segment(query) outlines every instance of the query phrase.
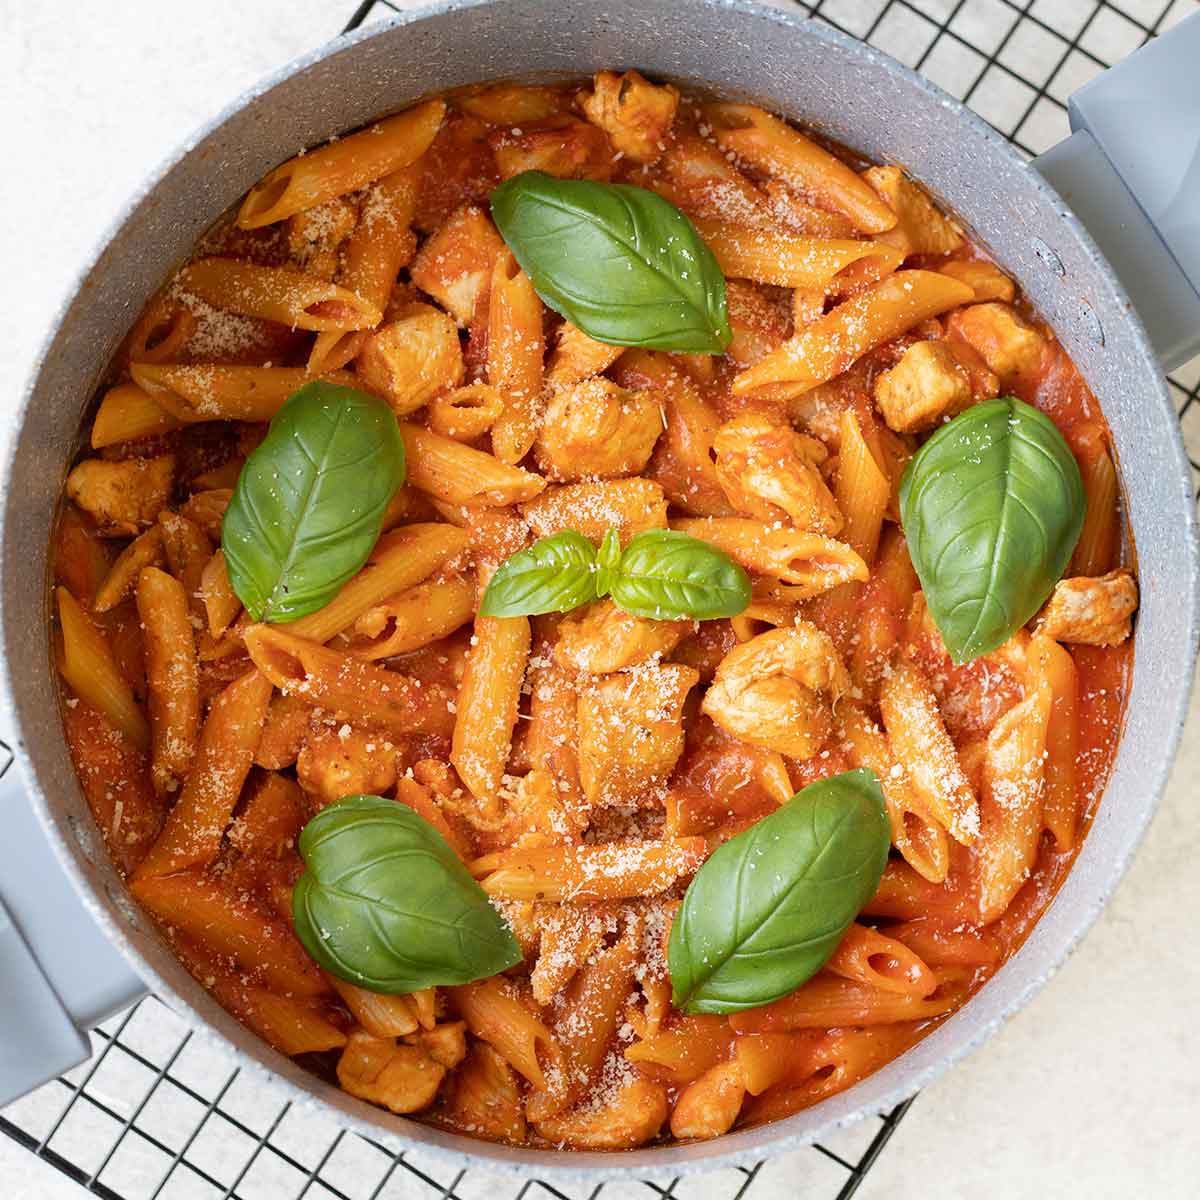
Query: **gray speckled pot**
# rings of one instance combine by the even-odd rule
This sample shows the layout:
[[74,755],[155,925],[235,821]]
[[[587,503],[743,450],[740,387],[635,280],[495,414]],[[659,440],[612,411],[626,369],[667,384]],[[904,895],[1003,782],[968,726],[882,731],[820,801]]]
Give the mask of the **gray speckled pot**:
[[[663,1174],[753,1159],[810,1142],[835,1127],[896,1104],[981,1042],[1043,984],[1096,917],[1121,876],[1151,816],[1178,742],[1197,637],[1197,566],[1190,480],[1170,401],[1140,322],[1092,241],[1056,195],[997,135],[946,95],[875,50],[803,19],[733,0],[557,0],[446,4],[336,42],[286,68],[224,111],[146,181],[55,324],[26,398],[4,485],[2,588],[5,693],[20,722],[18,758],[55,848],[95,917],[153,988],[198,1026],[214,1030],[241,1059],[282,1079],[297,1101],[319,1103],[350,1127],[387,1140],[547,1177]],[[317,1081],[246,1031],[192,981],[128,897],[99,845],[65,751],[47,646],[47,546],[53,513],[82,416],[105,363],[143,304],[210,222],[271,167],[305,147],[405,105],[423,94],[485,78],[579,76],[614,64],[748,96],[823,130],[875,159],[902,163],[960,215],[1020,283],[1059,334],[1099,398],[1114,434],[1143,587],[1133,686],[1121,749],[1097,818],[1069,880],[1022,950],[975,999],[923,1043],[847,1092],[781,1123],[706,1143],[613,1156],[552,1153],[488,1146],[393,1117]],[[1065,270],[1052,272],[1034,251],[1051,247]]]

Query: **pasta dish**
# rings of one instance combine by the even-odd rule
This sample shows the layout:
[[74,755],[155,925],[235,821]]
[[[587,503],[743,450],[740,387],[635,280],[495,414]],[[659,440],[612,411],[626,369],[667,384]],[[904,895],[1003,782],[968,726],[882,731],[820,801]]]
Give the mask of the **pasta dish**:
[[56,523],[52,594],[64,728],[81,786],[116,865],[187,969],[228,1011],[278,1050],[372,1104],[482,1140],[609,1151],[720,1135],[817,1105],[902,1053],[967,1001],[1021,944],[1069,869],[1103,788],[1121,727],[1138,593],[1120,523],[1117,475],[1102,412],[1060,344],[1003,271],[901,166],[872,164],[761,109],[652,82],[631,70],[558,86],[487,83],[426,100],[277,166],[212,228],[148,304],[111,363]]

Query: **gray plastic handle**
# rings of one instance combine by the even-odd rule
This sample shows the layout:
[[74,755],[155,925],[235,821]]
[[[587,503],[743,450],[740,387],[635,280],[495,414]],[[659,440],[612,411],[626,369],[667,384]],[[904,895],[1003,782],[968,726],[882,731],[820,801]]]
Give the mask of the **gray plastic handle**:
[[85,1060],[92,1053],[86,1030],[145,995],[146,987],[129,964],[105,938],[58,862],[31,807],[18,771],[11,767],[0,781],[0,811],[3,815],[5,835],[0,869],[0,1107]]
[[1195,14],[1096,78],[1069,98],[1071,136],[1034,161],[1036,167],[1070,204],[1111,262],[1147,328],[1154,348],[1167,371],[1200,354],[1200,14]]

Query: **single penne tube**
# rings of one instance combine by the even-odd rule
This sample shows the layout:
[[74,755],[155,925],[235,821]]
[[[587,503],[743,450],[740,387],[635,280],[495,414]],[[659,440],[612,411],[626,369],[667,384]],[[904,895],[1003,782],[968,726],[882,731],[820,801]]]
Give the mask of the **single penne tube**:
[[471,864],[472,873],[481,878],[483,889],[498,899],[561,901],[568,900],[577,902],[625,899],[661,894],[681,879],[695,872],[709,852],[703,837],[685,837],[653,841],[633,840],[596,844],[518,848],[483,857]]
[[262,266],[232,259],[211,257],[195,260],[178,274],[175,285],[180,291],[224,311],[275,322],[296,329],[313,331],[366,329],[378,324],[382,318],[382,310],[368,303],[352,292],[322,278],[287,268]]
[[427,405],[429,427],[433,432],[456,441],[473,442],[489,431],[504,411],[505,403],[500,393],[489,384],[473,384],[455,389],[430,401]]
[[871,578],[864,588],[859,607],[858,627],[848,665],[853,679],[865,698],[874,701],[883,671],[903,633],[917,586],[917,579],[908,554],[906,541],[897,527],[883,529]]
[[821,238],[700,219],[693,222],[727,277],[747,279],[775,286],[825,291],[831,287],[839,273],[861,260],[874,259],[881,275],[897,269],[904,258],[900,250],[884,243],[851,239]]
[[297,156],[268,173],[248,194],[239,211],[237,222],[242,229],[251,229],[281,221],[287,217],[353,191],[415,162],[425,153],[441,125],[445,111],[445,102],[434,98],[358,132]]
[[1082,529],[1066,574],[1070,576],[1100,576],[1112,569],[1116,555],[1120,530],[1118,506],[1118,480],[1113,460],[1108,448],[1104,428],[1098,424],[1088,426],[1076,442],[1086,500],[1085,516]]
[[788,341],[734,378],[732,389],[737,396],[765,391],[772,399],[790,400],[837,376],[872,349],[899,336],[926,319],[974,299],[969,286],[933,271],[901,270],[885,277],[882,281],[850,298],[808,325]]
[[938,979],[928,965],[910,947],[878,930],[855,922],[847,930],[834,953],[824,964],[824,969],[835,975],[900,995],[926,997],[938,988]]
[[448,737],[452,731],[454,719],[450,709],[452,692],[444,686],[421,682],[298,637],[278,627],[259,624],[248,627],[243,635],[247,652],[265,676],[283,692],[340,716],[396,734],[430,734]]
[[736,1040],[726,1018],[715,1015],[698,1015],[686,1016],[679,1014],[671,1016],[669,1027],[632,1044],[624,1052],[624,1057],[630,1062],[647,1065],[663,1072],[672,1084],[683,1085],[698,1078],[713,1066],[729,1059]]
[[210,538],[219,541],[221,536],[221,527],[224,515],[232,496],[232,489],[212,489],[194,493],[178,510],[181,515],[195,524]]
[[879,779],[884,795],[894,845],[909,864],[924,878],[935,884],[946,880],[949,868],[949,843],[945,828],[930,815],[905,770],[895,759],[886,736],[857,703],[844,698],[835,713],[844,749],[854,767],[872,770]]
[[988,734],[983,761],[983,784],[980,801],[980,833],[977,859],[979,878],[979,909],[981,921],[986,925],[1000,918],[1030,874],[1036,859],[1043,820],[1044,758],[1047,752],[1047,731],[1053,697],[1049,681],[1042,681],[1021,701],[1001,717]]
[[598,544],[610,528],[617,529],[623,546],[636,534],[648,529],[667,527],[667,501],[662,487],[654,481],[639,477],[552,485],[537,497],[521,505],[521,513],[537,537],[547,537],[566,529],[576,530]]
[[368,610],[354,622],[350,637],[350,649],[356,656],[372,661],[410,652],[431,644],[455,631],[471,620],[475,610],[476,586],[472,579],[460,576],[426,581],[400,592]]
[[[289,397],[313,378],[304,368],[200,364],[185,365],[136,363],[131,365],[131,374],[142,391],[179,423],[227,420],[266,422],[271,420]],[[351,387],[358,387],[357,378],[348,372],[334,371],[322,376],[325,381]]]
[[210,969],[199,977],[221,1005],[271,1046],[289,1056],[339,1050],[347,1044],[347,1034],[330,1019],[329,1007],[319,1001],[301,999],[244,982],[241,976]]
[[162,510],[157,518],[162,534],[164,551],[171,574],[182,584],[191,611],[195,616],[207,618],[200,591],[204,568],[212,557],[213,549],[208,537],[199,526],[187,518],[169,510]]
[[925,996],[883,990],[873,985],[840,977],[829,972],[820,972],[792,994],[763,1007],[735,1013],[729,1018],[732,1029],[739,1034],[769,1033],[803,1029],[824,1029],[840,1026],[866,1027],[935,1018],[949,1013],[965,999],[970,971],[963,968],[939,968],[933,971],[936,981],[935,990]]
[[94,417],[91,434],[91,445],[94,450],[124,442],[167,433],[180,427],[182,422],[158,403],[135,382],[119,384],[109,389],[103,397]]
[[129,684],[118,667],[107,639],[92,623],[80,605],[66,588],[59,586],[55,593],[62,636],[62,649],[59,665],[60,673],[77,696],[95,709],[140,750],[147,751],[151,746],[150,728]]
[[908,863],[893,859],[886,866],[877,892],[862,909],[864,915],[906,921],[925,916],[933,916],[950,920],[956,923],[967,920],[977,920],[978,914],[974,896],[967,896],[961,887],[935,883],[925,879]]
[[670,522],[672,528],[709,543],[722,550],[750,572],[773,577],[790,586],[793,601],[815,596],[847,582],[867,580],[869,572],[865,562],[848,544],[825,536],[784,526],[776,527],[760,521],[737,517],[677,518]]
[[1077,671],[1071,654],[1054,640],[1036,633],[1030,638],[1026,653],[1029,675],[1035,686],[1046,684],[1051,690],[1051,705],[1046,732],[1046,756],[1044,762],[1045,791],[1043,802],[1043,824],[1051,833],[1060,852],[1071,851],[1076,844],[1079,812],[1076,763],[1079,742],[1078,687]]
[[991,930],[978,929],[959,921],[935,917],[921,917],[886,927],[889,937],[909,947],[930,967],[956,966],[992,966],[1000,960],[1001,948],[999,940]]
[[126,339],[123,348],[127,362],[170,362],[179,356],[196,329],[196,315],[166,288],[161,291],[149,302]]
[[509,756],[531,645],[530,623],[527,617],[479,617],[475,619],[474,632],[458,693],[457,708],[450,758],[463,782],[482,807],[485,816],[496,817],[500,811],[499,788]]
[[402,777],[396,782],[396,800],[411,808],[438,831],[462,861],[467,862],[473,857],[467,839],[448,820],[430,789],[413,778]]
[[515,465],[527,455],[537,437],[540,427],[543,368],[543,306],[528,276],[520,270],[511,252],[507,250],[498,256],[493,270],[489,302],[487,364],[487,382],[501,395],[504,405],[502,413],[491,427],[492,453],[503,462]]
[[825,1038],[823,1032],[815,1030],[800,1030],[784,1033],[747,1034],[735,1037],[733,1059],[737,1064],[744,1087],[751,1096],[757,1096],[784,1080],[796,1080],[812,1073],[814,1054]]
[[547,1070],[558,1066],[561,1056],[553,1035],[543,1022],[523,1004],[509,980],[494,976],[488,979],[447,989],[448,996],[474,1036],[490,1045],[525,1079],[539,1091],[546,1091]]
[[391,995],[371,992],[329,975],[328,980],[359,1025],[373,1036],[380,1038],[400,1038],[414,1033],[420,1028],[408,995]]
[[96,593],[92,608],[97,613],[107,612],[114,608],[132,592],[140,572],[143,568],[161,563],[164,555],[162,529],[156,524],[134,539],[124,548],[108,572]]
[[416,523],[395,529],[381,537],[361,570],[341,588],[336,596],[319,610],[288,624],[288,633],[296,637],[321,643],[350,628],[360,617],[385,600],[422,582],[456,556],[466,552],[470,538],[460,529],[440,523]]
[[285,922],[267,915],[256,904],[209,876],[189,871],[158,877],[136,877],[130,888],[137,900],[176,935],[189,937],[213,958],[234,963],[250,979],[288,996],[313,997],[329,994],[329,985]]
[[217,549],[204,567],[200,581],[200,594],[206,611],[209,635],[214,639],[220,639],[233,623],[241,610],[242,604],[230,582],[223,550]]
[[906,771],[925,812],[945,827],[952,838],[964,845],[971,845],[979,835],[980,819],[978,802],[941,717],[936,696],[920,668],[900,658],[881,680],[879,703],[890,746],[900,766]]
[[195,758],[200,721],[198,674],[194,634],[184,587],[170,575],[150,565],[141,570],[136,583],[136,603],[143,636],[151,733],[151,773],[156,789],[161,793],[175,792],[192,767]]
[[859,419],[852,409],[847,409],[841,417],[841,434],[834,494],[845,521],[840,535],[868,565],[874,562],[884,519],[892,491],[890,478],[880,467],[863,435]]
[[847,217],[864,233],[882,233],[896,226],[897,215],[855,171],[832,154],[785,122],[752,105],[740,103],[716,103],[705,105],[705,114],[722,149],[734,152],[740,160],[783,182],[790,190],[816,198],[821,205]]
[[272,690],[271,682],[259,671],[251,670],[224,688],[215,698],[202,725],[195,755],[181,791],[160,836],[139,868],[136,877],[143,880],[206,865],[216,857],[253,761]]
[[409,484],[448,504],[490,507],[507,505],[531,499],[544,489],[545,481],[541,476],[503,462],[494,456],[417,426],[401,423],[400,428],[406,446]]

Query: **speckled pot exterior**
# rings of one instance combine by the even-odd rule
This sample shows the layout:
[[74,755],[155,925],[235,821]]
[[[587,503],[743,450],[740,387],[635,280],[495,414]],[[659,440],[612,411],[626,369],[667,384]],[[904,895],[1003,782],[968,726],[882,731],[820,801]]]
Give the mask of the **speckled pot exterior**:
[[[989,128],[945,94],[877,51],[800,17],[734,0],[495,0],[445,4],[337,41],[269,78],[222,113],[149,178],[103,246],[54,325],[28,389],[4,478],[0,606],[4,651],[3,690],[21,728],[17,756],[54,847],[95,918],[158,994],[252,1065],[283,1081],[295,1101],[333,1110],[345,1125],[384,1141],[551,1179],[653,1176],[754,1160],[814,1141],[836,1127],[894,1106],[983,1041],[1050,977],[1102,908],[1131,859],[1165,783],[1181,730],[1197,639],[1198,571],[1191,482],[1170,400],[1142,327],[1093,242],[1052,190]],[[250,1034],[193,982],[133,903],[104,854],[66,753],[48,649],[47,548],[53,515],[80,423],[105,364],[144,303],[213,220],[266,171],[295,152],[438,90],[483,79],[580,77],[604,66],[636,66],[643,72],[754,99],[818,128],[876,160],[901,163],[958,214],[1025,290],[1062,339],[1100,401],[1114,434],[1143,589],[1127,723],[1112,779],[1073,872],[1023,948],[969,1004],[921,1044],[851,1090],[783,1122],[700,1144],[608,1156],[523,1150],[470,1141],[383,1113],[313,1078]]]

